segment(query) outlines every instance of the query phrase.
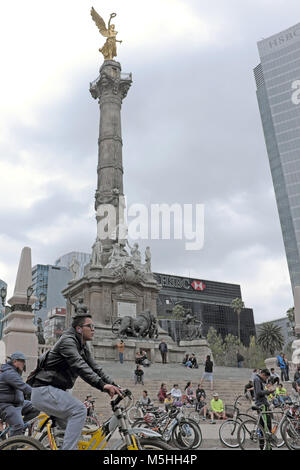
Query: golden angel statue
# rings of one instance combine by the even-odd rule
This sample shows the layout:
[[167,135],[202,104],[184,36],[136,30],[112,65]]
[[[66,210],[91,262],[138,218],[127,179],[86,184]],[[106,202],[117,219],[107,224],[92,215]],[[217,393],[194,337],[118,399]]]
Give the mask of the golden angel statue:
[[93,7],[92,7],[91,11],[91,15],[99,30],[102,35],[107,38],[107,39],[103,47],[98,50],[103,54],[105,60],[113,60],[113,58],[117,56],[116,42],[122,43],[122,41],[117,40],[116,37],[118,33],[115,29],[115,25],[111,23],[112,18],[116,17],[116,13],[112,13],[108,23],[108,27],[106,27],[105,23],[101,16],[97,13]]

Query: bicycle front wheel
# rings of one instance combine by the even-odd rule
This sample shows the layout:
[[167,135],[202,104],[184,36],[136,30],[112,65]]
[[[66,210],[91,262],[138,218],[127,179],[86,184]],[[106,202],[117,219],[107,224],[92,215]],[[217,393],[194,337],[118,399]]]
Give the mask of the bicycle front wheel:
[[224,421],[220,427],[219,430],[219,436],[220,440],[226,447],[231,448],[237,448],[239,447],[239,443],[237,437],[237,432],[241,421],[231,420],[233,419],[229,419],[225,421]]
[[239,425],[237,433],[237,438],[239,445],[242,450],[266,450],[267,441],[265,432],[263,428],[257,421],[253,419],[249,419],[244,421]]
[[127,412],[127,415],[128,419],[131,424],[136,420],[142,418],[143,418],[143,413],[141,408],[136,406],[132,406]]
[[199,426],[186,420],[184,422],[183,420],[177,423],[172,432],[172,441],[173,445],[174,445],[180,449],[192,449],[198,447],[201,443],[202,439],[202,435]]
[[4,442],[0,444],[0,450],[11,450],[15,451],[18,450],[22,451],[31,450],[46,450],[44,446],[37,440],[33,438],[24,436],[15,436],[5,440]]
[[[174,447],[171,446],[159,438],[139,438],[139,450],[163,450],[167,451],[174,450]],[[127,446],[125,445],[123,446],[122,446],[120,450],[127,450]]]
[[298,419],[286,418],[283,422],[281,426],[281,433],[284,441],[289,450],[299,450],[300,448],[300,423]]

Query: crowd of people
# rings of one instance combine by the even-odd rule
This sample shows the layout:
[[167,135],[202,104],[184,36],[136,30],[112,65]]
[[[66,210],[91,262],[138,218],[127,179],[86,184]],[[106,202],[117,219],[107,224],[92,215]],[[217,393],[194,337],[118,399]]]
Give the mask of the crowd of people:
[[165,383],[162,383],[157,395],[157,397],[160,403],[165,405],[166,410],[172,405],[178,406],[180,407],[184,405],[189,406],[194,406],[196,411],[197,411],[202,415],[202,419],[206,420],[209,413],[211,425],[216,423],[215,419],[226,419],[225,406],[218,393],[214,391],[213,397],[210,401],[209,406],[207,403],[207,396],[205,391],[200,383],[196,386],[198,387],[194,389],[191,381],[188,381],[185,386],[182,392],[177,383],[175,383],[169,392]]
[[[282,352],[277,358],[277,364],[280,369],[281,375],[276,372],[274,368],[266,369],[254,369],[251,378],[244,388],[244,396],[251,402],[255,402],[255,379],[263,374],[265,378],[265,390],[268,391],[267,398],[267,402],[268,406],[279,406],[290,400],[291,398],[283,384],[284,381],[290,383],[288,362]],[[292,388],[293,391],[297,391],[297,387],[300,387],[300,365],[298,365],[293,377]],[[280,362],[279,357],[281,358],[285,365],[279,366]],[[283,371],[288,369],[288,373]]]

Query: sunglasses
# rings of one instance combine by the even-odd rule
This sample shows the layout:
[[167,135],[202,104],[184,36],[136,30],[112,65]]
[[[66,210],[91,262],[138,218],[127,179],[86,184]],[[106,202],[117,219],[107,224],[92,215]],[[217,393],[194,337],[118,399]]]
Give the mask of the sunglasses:
[[87,327],[91,329],[91,330],[95,330],[95,325],[93,324],[85,324],[81,326],[83,327]]

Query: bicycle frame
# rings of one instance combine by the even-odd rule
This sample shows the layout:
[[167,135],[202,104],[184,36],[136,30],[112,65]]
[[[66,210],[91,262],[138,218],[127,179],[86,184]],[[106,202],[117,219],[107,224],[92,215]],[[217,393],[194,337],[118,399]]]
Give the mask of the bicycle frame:
[[[146,428],[130,428],[127,416],[123,409],[116,405],[124,398],[118,397],[113,401],[111,403],[113,413],[112,417],[96,430],[84,428],[82,432],[82,436],[92,436],[87,440],[79,440],[78,445],[78,450],[104,450],[110,440],[116,431],[119,430],[119,432],[123,438],[115,443],[112,449],[117,450],[125,444],[126,444],[127,450],[139,450],[139,435],[143,435],[143,437],[161,438],[162,436],[156,432]],[[41,429],[46,426],[50,448],[53,450],[59,450],[56,442],[54,428],[51,419],[47,416],[47,422],[44,421],[44,425],[39,428]],[[127,390],[122,392],[126,394]]]

